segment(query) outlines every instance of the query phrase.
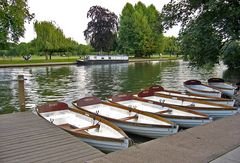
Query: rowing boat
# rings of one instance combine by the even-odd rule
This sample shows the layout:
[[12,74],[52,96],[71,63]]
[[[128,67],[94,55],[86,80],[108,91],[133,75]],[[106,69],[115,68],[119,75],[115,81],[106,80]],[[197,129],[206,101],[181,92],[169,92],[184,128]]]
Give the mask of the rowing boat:
[[153,90],[147,90],[139,92],[136,96],[135,94],[135,96],[143,98],[149,100],[162,103],[181,107],[199,112],[207,115],[213,118],[219,118],[227,116],[232,115],[238,112],[238,110],[234,107],[224,105],[220,104],[216,104],[207,102],[201,102],[203,101],[184,99],[180,100],[175,98],[171,98],[164,96],[158,95],[160,94],[155,94],[155,91]]
[[179,107],[161,103],[159,102],[152,102],[152,101],[136,97],[130,94],[122,94],[120,95],[112,96],[110,100],[113,103],[121,105],[143,111],[156,114],[173,122],[177,124],[182,127],[187,128],[196,126],[204,124],[211,122],[211,120],[207,115],[203,114],[190,110]]
[[112,122],[127,132],[143,136],[152,138],[156,138],[173,134],[177,132],[178,130],[178,126],[174,123],[165,119],[153,114],[148,113],[137,110],[123,106],[121,106],[108,102],[101,101],[99,98],[95,97],[86,97],[81,99],[77,100],[72,103],[76,108],[95,114]]
[[218,78],[211,78],[209,79],[208,80],[208,85],[209,85],[214,88],[219,90],[224,94],[230,97],[232,97],[234,95],[235,91],[236,88],[233,86],[229,84],[225,83],[224,79]]
[[118,127],[110,122],[103,119],[97,116],[81,111],[74,109],[69,108],[67,104],[62,102],[55,102],[53,103],[49,103],[38,106],[36,110],[38,115],[71,134],[79,138],[80,140],[85,142],[92,146],[97,148],[105,152],[110,152],[127,148],[133,144],[133,141]]
[[194,94],[208,96],[218,97],[220,98],[222,94],[221,91],[220,91],[209,86],[201,83],[200,81],[196,80],[189,80],[184,82],[184,85],[187,91]]
[[229,106],[234,106],[235,100],[236,99],[231,99],[215,97],[199,95],[188,93],[183,93],[178,91],[168,90],[167,90],[160,86],[156,85],[151,87],[150,86],[149,90],[153,90],[155,91],[155,95],[165,96],[166,97],[174,99],[183,100],[187,99],[191,100],[195,100],[209,102],[213,103],[226,105]]

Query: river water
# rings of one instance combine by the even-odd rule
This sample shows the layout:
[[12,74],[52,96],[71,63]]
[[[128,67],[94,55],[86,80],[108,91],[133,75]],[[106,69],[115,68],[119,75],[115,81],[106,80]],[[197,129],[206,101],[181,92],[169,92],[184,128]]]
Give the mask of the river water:
[[18,84],[15,80],[19,74],[23,74],[27,80],[25,81],[26,103],[26,107],[33,110],[35,106],[49,101],[60,101],[67,102],[70,106],[72,101],[87,96],[96,96],[103,99],[111,95],[129,92],[137,92],[152,85],[157,84],[162,86],[168,89],[184,91],[183,82],[190,79],[197,79],[204,82],[211,77],[221,77],[228,81],[235,83],[240,80],[240,75],[239,71],[234,72],[227,70],[227,67],[223,65],[218,65],[210,69],[193,69],[189,67],[187,62],[181,61],[166,61],[168,62],[151,61],[153,62],[114,64],[102,65],[80,66],[73,65],[65,66],[28,67],[20,68],[6,68],[0,69],[0,114],[14,112],[19,110],[18,97]]

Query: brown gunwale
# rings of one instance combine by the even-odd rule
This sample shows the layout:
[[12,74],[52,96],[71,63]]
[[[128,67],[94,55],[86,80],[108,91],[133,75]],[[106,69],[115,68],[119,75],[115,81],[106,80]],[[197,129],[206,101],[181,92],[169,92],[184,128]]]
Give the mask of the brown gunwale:
[[[89,114],[83,111],[80,111],[69,107],[61,110],[68,110],[84,115],[89,117],[92,118],[94,117],[97,120],[111,127],[116,130],[124,136],[124,138],[113,138],[100,136],[92,135],[82,132],[77,132],[65,129],[59,126],[55,125],[56,126],[64,130],[73,135],[78,137],[82,137],[92,139],[106,141],[112,141],[123,142],[125,138],[126,139],[130,139],[123,131],[123,130],[118,127],[110,122],[95,115]],[[43,112],[39,112],[38,106],[36,109],[37,114],[44,119],[49,122],[48,120],[43,117],[40,113],[44,113]],[[47,112],[49,112],[48,110]]]
[[[141,110],[131,109],[129,108],[121,105],[121,106],[113,103],[107,102],[103,102],[102,100],[99,104],[107,105],[119,108],[124,110],[128,110],[129,111],[134,112],[148,116],[165,122],[171,124],[168,126],[164,125],[152,124],[138,123],[129,121],[125,121],[120,119],[116,119],[100,115],[98,115],[98,116],[106,119],[111,121],[124,123],[128,123],[129,125],[136,126],[145,126],[154,127],[171,128],[175,128],[177,125],[174,123],[166,119],[154,114],[146,112],[140,111]],[[78,109],[86,112],[92,114],[96,115],[96,114],[86,110],[81,107],[77,106],[77,104],[75,104],[77,101],[78,100],[74,101],[73,100],[72,104],[74,107]]]
[[[190,99],[202,100],[205,101],[203,100],[214,101],[222,101],[226,102],[230,101],[228,102],[232,101],[232,99],[228,99],[224,98],[214,97],[199,95],[191,93],[186,93],[186,95],[193,96],[202,97],[202,98],[186,97],[182,97],[174,95],[169,94],[171,95],[166,94],[166,95],[179,98],[180,100],[180,98],[184,98],[185,100],[185,98]],[[169,90],[164,90],[162,91],[157,91],[154,93],[159,94],[163,94],[160,92],[166,92],[178,94],[182,94],[181,92]]]
[[[185,106],[177,105],[176,106],[192,108],[198,108],[203,109],[207,108],[207,110],[213,109],[211,110],[216,110],[216,108],[226,110],[231,110],[231,109],[235,110],[235,108],[231,106],[229,106],[222,104],[217,104],[205,101],[198,100],[192,99],[185,99],[182,101],[192,102],[201,103],[199,104],[204,104],[212,106],[218,106],[218,107],[211,109],[213,108],[207,107],[198,107],[194,106],[194,107],[189,106]],[[166,95],[155,93],[153,94],[156,96],[163,97],[167,97],[168,99],[168,96]],[[175,105],[173,104],[168,104],[171,105]],[[179,99],[177,100],[181,100],[183,99]],[[170,99],[172,99],[171,97]]]
[[[169,115],[159,113],[155,113],[144,111],[142,112],[145,112],[159,115],[163,117],[183,119],[209,119],[208,115],[201,113],[191,110],[187,109],[174,105],[173,106],[168,104],[157,102],[141,98],[132,96],[132,100],[135,100],[148,103],[152,104],[159,105],[175,109],[176,110],[178,110],[194,114],[202,116],[203,117],[199,117],[185,116]],[[122,106],[123,105],[113,102],[110,103],[114,103],[114,104]],[[138,110],[137,108],[136,110]]]

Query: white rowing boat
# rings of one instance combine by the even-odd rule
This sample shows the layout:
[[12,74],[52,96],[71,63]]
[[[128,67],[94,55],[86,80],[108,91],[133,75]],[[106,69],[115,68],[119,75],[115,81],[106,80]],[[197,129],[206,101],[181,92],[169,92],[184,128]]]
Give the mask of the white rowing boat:
[[204,102],[196,100],[189,100],[187,99],[183,100],[179,100],[175,98],[169,98],[164,96],[156,95],[154,90],[146,90],[141,92],[137,94],[139,95],[134,95],[148,100],[149,100],[166,104],[178,106],[188,109],[196,111],[201,113],[206,114],[211,117],[215,118],[219,118],[227,116],[232,115],[238,112],[238,111],[236,108],[229,106],[219,104],[215,104],[207,102]]
[[222,94],[221,91],[220,91],[209,86],[201,83],[200,81],[196,80],[189,80],[184,82],[184,85],[187,91],[194,94],[208,96],[218,97],[220,98]]
[[126,107],[117,105],[109,102],[104,102],[99,99],[100,98],[94,97],[86,97],[73,102],[72,104],[77,108],[100,116],[112,122],[124,130],[124,131],[135,134],[152,138],[156,138],[173,134],[177,132],[178,132],[178,126],[174,123],[167,120],[156,115],[144,112]]
[[36,111],[37,111],[38,115],[64,130],[77,137],[81,140],[105,152],[110,152],[127,148],[133,144],[133,142],[121,129],[110,122],[103,119],[94,115],[89,114],[83,111],[77,111],[79,110],[69,108],[67,104],[60,102],[55,102],[53,103],[48,103],[37,107]]
[[204,124],[211,122],[211,119],[206,115],[190,110],[175,106],[173,106],[157,102],[154,102],[140,98],[134,96],[129,94],[124,94],[120,95],[112,96],[110,100],[111,102],[119,104],[128,107],[147,112],[156,114],[173,122],[177,124],[182,127],[187,128],[196,126]]
[[232,97],[234,95],[235,91],[236,88],[233,86],[229,84],[225,83],[225,81],[223,79],[219,78],[210,78],[208,81],[208,85],[209,85],[214,88],[219,90],[224,94],[230,97]]
[[183,100],[187,99],[191,100],[195,100],[209,102],[213,103],[226,105],[229,106],[234,106],[235,100],[235,99],[220,98],[216,97],[206,96],[199,95],[188,93],[184,93],[176,91],[168,90],[167,90],[160,86],[156,85],[151,87],[150,86],[149,90],[153,90],[155,91],[155,95],[158,95],[168,97],[174,99]]

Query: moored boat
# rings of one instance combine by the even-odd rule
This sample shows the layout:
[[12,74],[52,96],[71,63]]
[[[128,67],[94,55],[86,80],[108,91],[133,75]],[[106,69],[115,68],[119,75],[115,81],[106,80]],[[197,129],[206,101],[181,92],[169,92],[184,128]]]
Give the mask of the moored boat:
[[211,122],[211,120],[207,115],[203,114],[190,110],[179,107],[152,101],[136,97],[130,94],[122,94],[120,95],[112,96],[110,100],[111,102],[131,108],[132,108],[143,111],[156,114],[173,122],[177,124],[182,127],[187,128],[196,126],[204,124]]
[[221,91],[220,91],[209,86],[201,83],[200,81],[196,80],[189,80],[184,82],[184,85],[187,91],[194,94],[208,96],[218,97],[220,98],[222,94]]
[[102,64],[119,63],[128,63],[129,58],[128,57],[127,55],[89,55],[85,56],[83,60],[78,59],[77,61],[77,65],[87,65],[98,64]]
[[225,83],[224,79],[218,78],[211,78],[209,79],[208,80],[208,85],[210,85],[210,86],[219,90],[224,94],[230,97],[232,97],[234,95],[235,91],[236,88],[233,86],[229,84]]
[[196,111],[201,113],[206,114],[211,117],[215,118],[219,118],[227,116],[232,115],[238,112],[238,110],[234,107],[224,105],[220,104],[216,104],[207,102],[204,102],[196,100],[191,100],[185,99],[179,100],[175,98],[169,98],[156,94],[155,96],[155,91],[153,90],[145,90],[140,92],[136,95],[135,96],[143,98],[149,100],[166,104],[178,106],[188,109]]
[[55,102],[53,103],[49,103],[41,105],[36,108],[37,114],[50,122],[64,130],[77,137],[81,140],[105,152],[110,152],[127,148],[133,144],[133,141],[118,127],[110,122],[103,119],[97,116],[81,111],[75,109],[69,108],[67,104],[62,102]]
[[89,112],[89,113],[93,113],[112,122],[127,132],[143,136],[152,138],[156,138],[173,134],[177,132],[178,132],[178,127],[176,124],[161,117],[156,115],[144,112],[123,106],[119,106],[119,105],[108,102],[101,101],[99,98],[95,97],[86,97],[81,99],[77,100],[72,103],[76,108]]
[[213,103],[226,105],[229,106],[234,106],[235,100],[236,99],[231,99],[215,97],[199,95],[188,93],[183,93],[178,91],[168,90],[167,90],[160,86],[156,85],[151,87],[150,86],[149,90],[153,90],[155,91],[155,95],[159,95],[168,97],[174,99],[174,98],[180,100],[186,100],[184,99],[195,100],[209,102]]

